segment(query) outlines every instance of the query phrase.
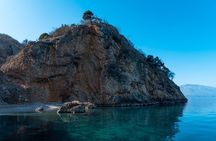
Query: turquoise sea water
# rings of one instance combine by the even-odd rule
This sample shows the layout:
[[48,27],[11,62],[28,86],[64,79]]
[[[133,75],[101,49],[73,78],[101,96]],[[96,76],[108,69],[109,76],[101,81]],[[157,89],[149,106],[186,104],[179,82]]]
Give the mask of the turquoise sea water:
[[49,141],[98,141],[102,140],[107,141],[170,141],[216,141],[216,97],[194,97],[189,99],[189,101],[186,105],[164,106],[134,107],[118,108],[101,108],[97,109],[92,113],[88,115],[76,115],[66,114],[58,115],[55,113],[42,113],[2,114],[0,117],[0,141]]

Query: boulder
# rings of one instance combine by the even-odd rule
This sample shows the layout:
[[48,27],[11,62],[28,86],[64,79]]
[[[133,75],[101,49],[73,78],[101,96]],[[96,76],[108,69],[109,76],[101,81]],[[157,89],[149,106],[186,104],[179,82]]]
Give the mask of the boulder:
[[94,104],[93,104],[89,102],[71,101],[73,102],[71,102],[63,103],[65,104],[61,107],[60,108],[57,112],[58,113],[74,113],[72,114],[79,113],[87,113],[89,112],[95,107]]

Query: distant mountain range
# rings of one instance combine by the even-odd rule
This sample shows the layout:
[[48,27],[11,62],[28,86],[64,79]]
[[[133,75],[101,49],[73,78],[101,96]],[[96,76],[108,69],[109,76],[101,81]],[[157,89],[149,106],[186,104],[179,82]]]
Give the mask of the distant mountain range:
[[216,96],[216,88],[214,87],[205,86],[201,85],[196,85],[188,84],[186,85],[182,85],[180,88],[183,93],[186,97],[191,96],[196,96],[200,97],[205,96]]

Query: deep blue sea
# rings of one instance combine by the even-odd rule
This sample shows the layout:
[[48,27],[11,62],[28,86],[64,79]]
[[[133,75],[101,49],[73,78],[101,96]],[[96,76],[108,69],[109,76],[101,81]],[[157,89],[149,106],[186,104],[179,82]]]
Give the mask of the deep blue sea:
[[78,115],[64,114],[58,115],[54,112],[44,113],[19,113],[21,114],[11,113],[0,115],[0,141],[176,141],[216,141],[216,97],[189,97],[188,103],[184,105],[162,106],[135,107],[115,108],[100,108],[87,115],[83,114]]

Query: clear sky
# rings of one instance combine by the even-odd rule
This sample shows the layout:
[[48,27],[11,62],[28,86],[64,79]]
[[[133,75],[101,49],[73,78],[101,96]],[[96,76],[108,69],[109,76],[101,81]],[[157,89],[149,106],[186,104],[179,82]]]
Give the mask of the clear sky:
[[0,33],[6,33],[17,39],[21,42],[25,39],[33,40],[37,39],[40,34],[44,32],[49,32],[63,24],[79,23],[83,12],[88,9],[92,11],[99,17],[105,19],[110,23],[118,27],[121,33],[123,34],[134,43],[136,48],[140,49],[147,54],[158,55],[172,71],[176,73],[175,82],[180,85],[183,84],[200,84],[212,86],[216,86],[216,0],[0,0]]

